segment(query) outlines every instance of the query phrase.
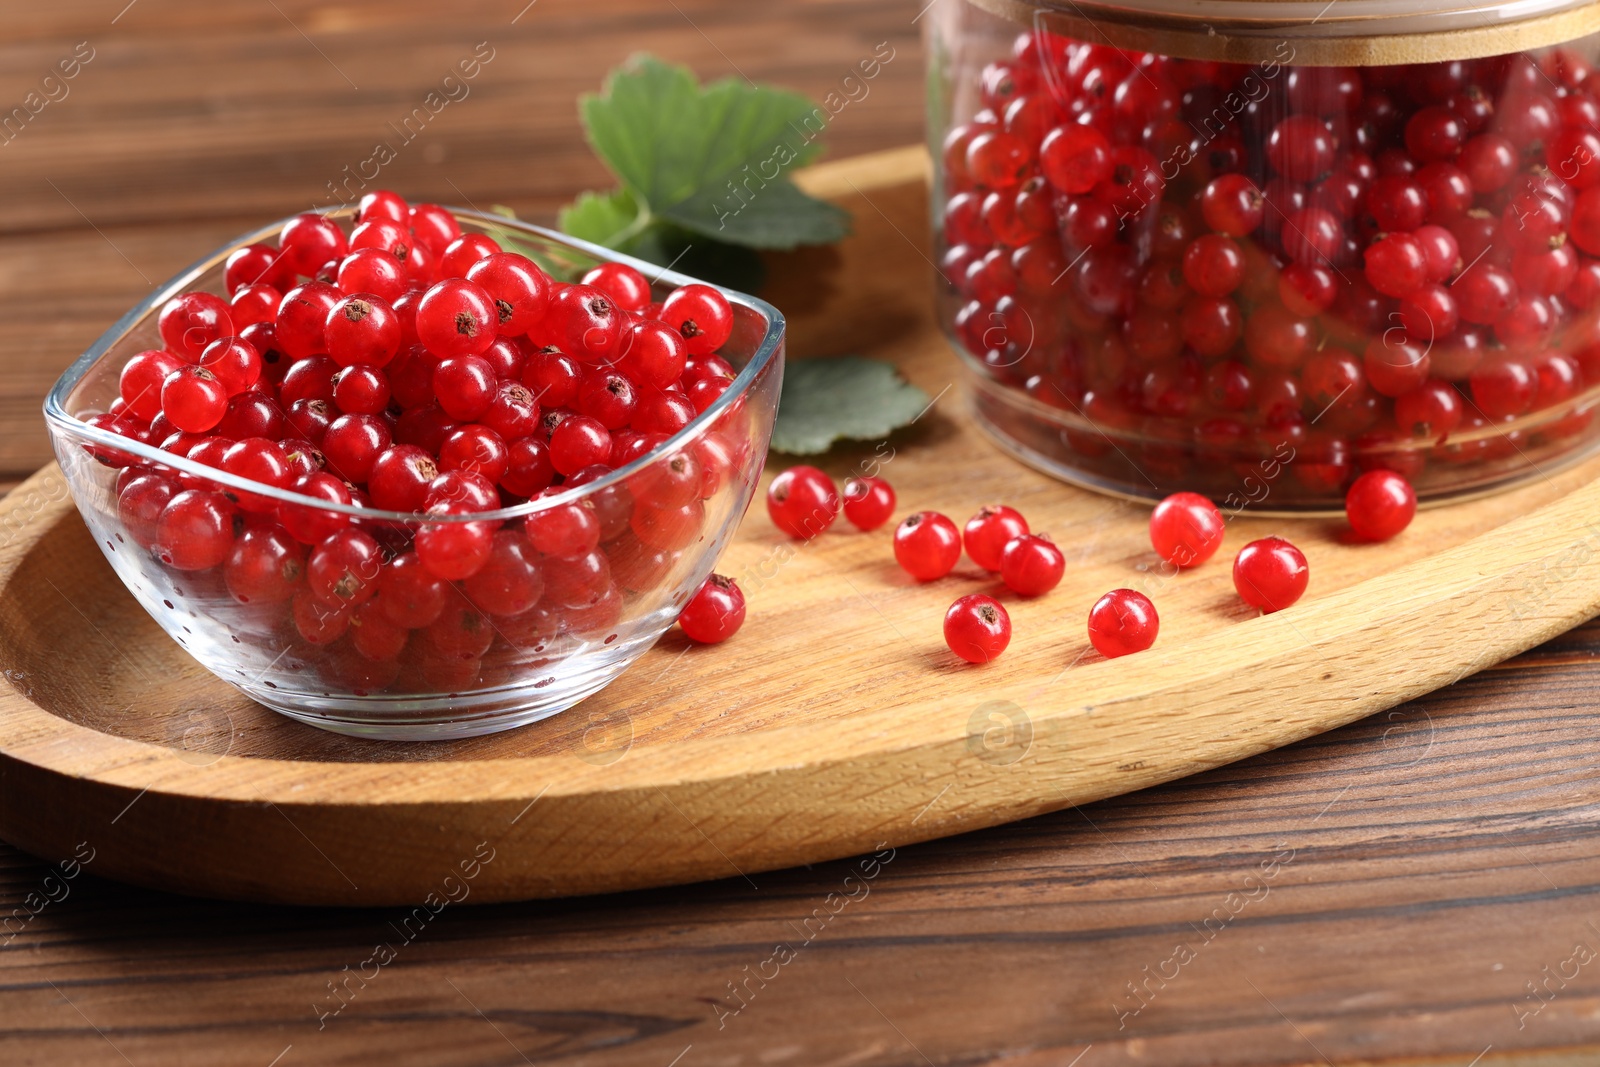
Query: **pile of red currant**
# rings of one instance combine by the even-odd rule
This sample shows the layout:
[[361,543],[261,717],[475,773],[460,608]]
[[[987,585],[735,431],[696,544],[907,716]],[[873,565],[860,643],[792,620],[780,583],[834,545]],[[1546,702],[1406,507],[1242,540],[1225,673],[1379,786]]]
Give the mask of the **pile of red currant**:
[[515,650],[559,633],[605,632],[621,615],[624,596],[652,588],[702,534],[708,502],[749,466],[753,444],[738,405],[681,451],[661,455],[629,481],[510,522],[474,516],[582,487],[662,446],[728,390],[736,370],[718,353],[735,322],[729,300],[708,285],[687,284],[656,303],[647,277],[623,263],[598,265],[574,285],[553,279],[532,260],[480,233],[465,233],[445,209],[377,191],[363,198],[351,233],[323,214],[300,215],[284,226],[278,244],[242,247],[225,262],[226,297],[201,290],[174,297],[158,314],[161,346],[128,358],[111,408],[86,422],[257,484],[322,502],[403,513],[414,520],[384,520],[236,490],[98,445],[90,453],[117,469],[117,510],[127,535],[174,571],[216,573],[236,603],[274,613],[291,640],[326,649],[327,676],[361,693],[399,684],[411,692],[479,685],[484,656],[498,638]]
[[[987,505],[960,527],[939,511],[919,511],[903,519],[894,532],[893,549],[898,566],[921,583],[949,576],[964,552],[984,571],[998,575],[1010,591],[1027,598],[1042,596],[1058,586],[1065,572],[1066,557],[1048,536],[1032,533],[1024,515],[1007,505]],[[1152,511],[1148,531],[1154,551],[1177,571],[1197,567],[1213,557],[1223,542],[1226,518],[1212,501],[1194,492],[1178,492],[1162,500]],[[1267,614],[1297,603],[1307,588],[1310,570],[1301,551],[1283,538],[1269,537],[1248,543],[1235,558],[1232,578],[1241,600]],[[780,473],[769,486],[766,506],[775,525],[794,539],[810,540],[830,528],[841,509],[841,497],[831,478],[817,467],[797,465]],[[1356,479],[1346,498],[1346,516],[1357,539],[1375,542],[1391,539],[1407,528],[1416,510],[1416,495],[1405,479],[1391,471],[1371,471]],[[1159,616],[1149,597],[1132,589],[1116,589],[1099,598],[1088,614],[1088,634],[1093,647],[1109,659],[1148,649],[1158,636]],[[954,601],[944,617],[944,637],[949,648],[968,663],[987,663],[997,658],[1010,643],[1012,622],[1002,603],[987,594],[968,594]],[[891,519],[897,498],[891,486],[879,476],[847,480],[841,510],[854,525],[869,532]],[[743,597],[738,598],[738,619],[743,619]]]
[[[1020,35],[1006,61],[993,62],[956,87],[968,115],[943,143],[942,273],[950,286],[946,315],[955,338],[994,377],[1060,413],[1067,430],[1039,448],[1062,451],[1063,462],[1107,479],[1224,494],[1268,456],[1293,455],[1288,479],[1274,490],[1282,504],[1334,502],[1364,469],[1394,469],[1422,488],[1450,486],[1590,439],[1594,404],[1582,395],[1600,382],[1600,75],[1571,50],[1409,66],[1265,68],[1120,51],[1038,30]],[[1538,411],[1549,416],[1496,430]]]

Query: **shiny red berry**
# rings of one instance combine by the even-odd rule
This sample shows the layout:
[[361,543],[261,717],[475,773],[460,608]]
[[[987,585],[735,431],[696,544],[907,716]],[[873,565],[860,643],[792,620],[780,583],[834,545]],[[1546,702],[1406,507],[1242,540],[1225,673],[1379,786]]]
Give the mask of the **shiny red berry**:
[[745,618],[746,606],[744,595],[734,580],[714,573],[707,579],[685,605],[677,621],[687,637],[698,643],[713,644],[725,641],[739,630]]
[[1134,590],[1116,589],[1102,596],[1090,610],[1088,620],[1088,636],[1093,647],[1108,659],[1142,651],[1152,646],[1158,636],[1159,620],[1155,607],[1148,597]]
[[1242,600],[1266,613],[1280,611],[1297,602],[1305,592],[1309,578],[1307,562],[1300,550],[1287,541],[1275,536],[1251,542],[1242,548],[1234,563],[1233,574],[1235,587]]
[[960,559],[962,548],[961,533],[952,521],[942,514],[930,511],[916,513],[903,520],[896,529],[894,537],[894,552],[896,560],[905,571],[919,581],[931,581],[948,575]]
[[997,658],[1008,646],[1011,636],[1011,621],[1003,606],[991,597],[980,594],[971,594],[956,600],[947,611],[943,625],[945,641],[952,652],[971,663],[988,663]]
[[1368,541],[1384,541],[1395,537],[1409,525],[1416,512],[1417,500],[1411,485],[1400,474],[1387,470],[1372,470],[1358,477],[1351,486],[1345,498],[1346,515],[1352,529],[1359,538]]
[[768,488],[766,499],[769,516],[779,529],[792,538],[808,540],[822,533],[832,525],[840,510],[840,501],[836,486],[828,475],[816,467],[802,465],[787,469],[776,476]]

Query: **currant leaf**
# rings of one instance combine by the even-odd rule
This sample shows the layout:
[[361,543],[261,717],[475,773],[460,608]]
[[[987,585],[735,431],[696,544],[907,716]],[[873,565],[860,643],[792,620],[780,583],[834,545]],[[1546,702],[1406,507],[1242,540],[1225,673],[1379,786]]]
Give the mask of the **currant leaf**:
[[619,189],[608,193],[584,192],[571,204],[563,208],[558,215],[557,227],[569,235],[621,251],[628,251],[638,235],[641,213],[638,203],[626,189]]
[[[839,240],[847,231],[847,214],[837,207],[805,195],[789,180],[792,169],[814,159],[822,148],[814,138],[821,128],[820,110],[802,95],[727,79],[700,87],[688,70],[647,55],[637,55],[608,77],[601,93],[584,96],[579,106],[590,144],[620,180],[640,211],[634,222],[658,218],[717,240],[751,247],[784,249]],[[570,208],[585,224],[614,223],[624,208],[615,194],[581,200]]]
[[877,360],[848,356],[790,362],[786,368],[778,413],[771,440],[772,450],[793,454],[825,453],[838,439],[877,440],[916,420],[929,406],[929,397],[923,390],[905,381],[891,364]]

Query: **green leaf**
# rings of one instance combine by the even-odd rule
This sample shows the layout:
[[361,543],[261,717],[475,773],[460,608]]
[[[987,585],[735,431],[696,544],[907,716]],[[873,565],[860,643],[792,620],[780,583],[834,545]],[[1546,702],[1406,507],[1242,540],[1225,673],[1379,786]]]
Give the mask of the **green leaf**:
[[583,192],[575,202],[560,211],[557,223],[558,228],[569,235],[621,251],[630,238],[637,236],[641,214],[638,204],[624,188],[605,194],[590,192]]
[[846,235],[848,215],[839,208],[807,196],[791,183],[789,173],[821,152],[815,136],[825,127],[827,115],[802,95],[727,79],[700,88],[689,70],[640,54],[609,76],[601,93],[583,97],[579,109],[592,147],[632,194],[643,218],[666,220],[707,237],[750,247],[788,249],[800,244],[830,243]]
[[851,356],[795,361],[786,366],[778,414],[770,443],[772,450],[794,454],[824,453],[837,439],[882,440],[895,429],[915,421],[929,406],[927,393],[902,379],[895,367],[883,361]]

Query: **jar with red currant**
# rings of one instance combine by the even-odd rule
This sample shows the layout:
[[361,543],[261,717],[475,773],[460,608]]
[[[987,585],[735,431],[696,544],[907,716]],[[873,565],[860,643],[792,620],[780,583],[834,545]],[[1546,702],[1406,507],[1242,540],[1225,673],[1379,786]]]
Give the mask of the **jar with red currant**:
[[1443,4],[1438,0],[1342,0],[1338,5],[1209,0],[1117,6],[1013,0],[949,0],[926,13],[933,76],[934,220],[941,320],[967,371],[976,416],[1000,447],[1070,482],[1146,499],[1191,490],[1236,507],[1297,511],[1339,508],[1350,482],[1373,468],[1402,472],[1424,500],[1485,491],[1536,476],[1592,452],[1600,432],[1600,76],[1600,3]]

